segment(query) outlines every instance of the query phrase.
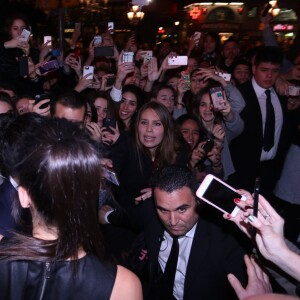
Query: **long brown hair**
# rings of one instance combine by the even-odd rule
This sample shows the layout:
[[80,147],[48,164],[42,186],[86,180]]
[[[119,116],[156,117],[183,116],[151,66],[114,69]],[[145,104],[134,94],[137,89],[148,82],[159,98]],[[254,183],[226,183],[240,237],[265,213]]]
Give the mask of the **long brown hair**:
[[142,145],[139,139],[138,132],[138,128],[141,118],[142,114],[147,110],[153,110],[157,114],[159,118],[162,123],[164,130],[164,135],[161,144],[157,148],[155,154],[155,158],[154,162],[157,167],[161,167],[168,164],[173,164],[176,159],[176,144],[174,123],[172,118],[166,107],[159,103],[155,102],[149,102],[142,106],[139,111],[137,115],[135,126],[135,140],[138,150],[145,153],[150,157],[150,151],[146,147]]

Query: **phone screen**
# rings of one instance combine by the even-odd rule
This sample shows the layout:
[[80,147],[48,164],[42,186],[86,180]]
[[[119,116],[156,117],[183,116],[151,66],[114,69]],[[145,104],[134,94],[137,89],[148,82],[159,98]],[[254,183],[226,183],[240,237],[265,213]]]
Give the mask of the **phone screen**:
[[212,179],[212,180],[202,197],[206,199],[217,206],[221,208],[225,211],[229,213],[233,211],[236,206],[234,202],[234,198],[242,198],[242,196],[231,189],[224,185],[220,182],[214,179]]

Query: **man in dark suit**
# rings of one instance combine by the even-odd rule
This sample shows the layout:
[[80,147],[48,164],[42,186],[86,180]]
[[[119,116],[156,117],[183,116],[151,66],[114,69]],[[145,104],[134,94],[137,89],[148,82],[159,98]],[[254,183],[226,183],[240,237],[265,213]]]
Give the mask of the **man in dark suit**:
[[[154,202],[149,199],[138,205],[133,213],[128,212],[127,224],[134,223],[138,220],[144,229],[144,236],[148,259],[149,289],[146,293],[148,299],[208,299],[213,300],[232,299],[236,298],[227,278],[227,273],[232,273],[245,283],[245,276],[243,260],[244,251],[230,233],[225,233],[222,227],[213,224],[197,213],[199,202],[195,195],[198,184],[190,170],[186,167],[170,166],[160,171],[156,177],[154,191]],[[120,222],[120,214],[116,211],[105,217],[113,224],[126,222]],[[173,278],[170,279],[171,259],[174,255],[176,247],[177,249],[176,257],[173,268]],[[103,212],[100,221],[104,219]],[[107,213],[109,208],[105,207]]]
[[283,55],[277,47],[262,47],[257,53],[252,67],[253,75],[252,79],[242,84],[239,88],[246,103],[245,107],[241,113],[241,117],[244,122],[244,131],[235,139],[231,141],[230,149],[236,172],[228,181],[234,186],[248,190],[252,190],[257,176],[261,177],[261,193],[267,196],[272,192],[275,182],[279,177],[284,159],[288,146],[288,142],[286,128],[286,106],[285,99],[277,94],[273,86],[278,78]]

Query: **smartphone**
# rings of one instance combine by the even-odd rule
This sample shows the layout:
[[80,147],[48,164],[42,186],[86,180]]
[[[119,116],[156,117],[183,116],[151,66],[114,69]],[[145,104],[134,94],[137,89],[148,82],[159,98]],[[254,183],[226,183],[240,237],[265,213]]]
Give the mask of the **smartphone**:
[[102,36],[94,36],[93,43],[93,44],[95,47],[99,46],[102,42]]
[[223,109],[224,105],[224,98],[223,91],[221,87],[213,87],[215,88],[211,88],[210,91],[211,98],[214,108],[214,110],[218,111],[219,110]]
[[204,147],[202,147],[205,152],[206,155],[211,151],[214,145],[214,141],[212,139],[208,138],[206,141],[206,143],[202,146]]
[[45,45],[48,41],[49,43],[46,45],[51,46],[52,46],[52,36],[44,36],[44,43]]
[[92,66],[84,66],[83,69],[83,76],[87,75],[88,74],[90,75],[85,78],[87,79],[93,79],[94,71],[94,67]]
[[181,73],[181,77],[186,83],[186,87],[189,91],[190,87],[190,77],[188,72],[182,71]]
[[230,214],[232,217],[236,216],[239,211],[239,207],[235,206],[234,199],[238,198],[244,201],[246,200],[245,196],[238,194],[235,189],[224,182],[218,178],[210,174],[208,174],[204,179],[198,189],[196,193],[197,197],[201,198],[201,199],[224,213]]
[[[35,104],[36,104],[42,101],[43,100],[47,99],[51,99],[50,97],[52,96],[49,94],[39,94],[35,96]],[[43,104],[38,108],[43,109],[49,106],[50,104],[50,102],[48,102]]]
[[19,36],[19,40],[26,42],[28,42],[29,38],[31,34],[31,32],[25,29],[23,29],[23,30],[20,37]]
[[19,59],[19,74],[21,77],[25,77],[29,75],[28,58],[28,56],[21,56]]
[[106,82],[106,86],[108,87],[112,86],[115,82],[116,78],[116,76],[110,76],[112,77],[108,77]]
[[143,62],[146,63],[149,61],[151,61],[151,60],[153,56],[153,51],[143,51],[142,58],[143,56]]
[[175,56],[171,57],[168,57],[168,65],[179,65],[177,66],[183,65],[187,65],[188,63],[188,57],[186,56]]
[[56,60],[52,60],[50,61],[45,63],[41,66],[38,68],[40,72],[41,75],[57,70],[60,67],[58,61]]
[[112,46],[104,46],[102,47],[94,47],[94,56],[97,57],[101,57],[106,56],[111,57],[109,56],[114,56],[114,47]]
[[103,121],[103,127],[107,129],[105,130],[113,134],[115,132],[111,129],[109,128],[111,127],[116,128],[116,120],[113,118],[105,118]]
[[108,22],[108,29],[111,35],[112,34],[114,33],[114,22]]
[[192,35],[194,36],[192,37],[194,41],[196,46],[198,45],[201,37],[201,32],[196,32]]
[[298,96],[300,91],[300,87],[298,86],[289,86],[289,96]]
[[123,63],[126,62],[133,62],[134,56],[134,52],[124,52],[122,57],[122,61]]
[[231,79],[231,74],[227,73],[219,72],[215,72],[215,74],[221,77],[226,81],[229,82]]
[[116,175],[116,173],[109,169],[105,167],[102,167],[102,176],[109,181],[118,186],[120,185],[119,181]]

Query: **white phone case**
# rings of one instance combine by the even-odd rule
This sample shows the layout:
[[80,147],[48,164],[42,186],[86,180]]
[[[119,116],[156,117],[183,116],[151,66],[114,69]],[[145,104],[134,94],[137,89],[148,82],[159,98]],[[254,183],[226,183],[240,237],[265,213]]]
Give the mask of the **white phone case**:
[[180,66],[183,65],[187,65],[188,61],[188,57],[186,56],[175,56],[171,57],[168,57],[168,65],[176,65]]
[[231,79],[231,74],[227,73],[217,72],[214,73],[221,77],[226,81],[229,82]]
[[[240,209],[238,206],[234,206],[236,207],[231,212],[226,211],[220,207],[213,203],[207,199],[203,197],[203,196],[213,180],[215,179],[216,180],[224,186],[234,192],[236,192],[236,190],[232,187],[213,175],[209,174],[204,178],[204,179],[200,186],[199,187],[196,193],[197,197],[201,198],[201,199],[217,209],[223,212],[224,213],[229,214],[234,217],[235,216],[236,216]],[[244,201],[246,200],[245,196],[243,196],[242,195],[241,200]],[[233,198],[232,201],[234,200]]]
[[88,75],[86,74],[91,74],[85,78],[88,79],[93,79],[94,69],[94,67],[92,66],[84,66],[83,69],[83,76]]
[[50,42],[46,45],[51,46],[52,44],[52,36],[44,36],[44,44],[46,44],[49,40]]
[[23,29],[23,30],[20,37],[19,38],[20,41],[28,42],[31,32],[25,29]]

